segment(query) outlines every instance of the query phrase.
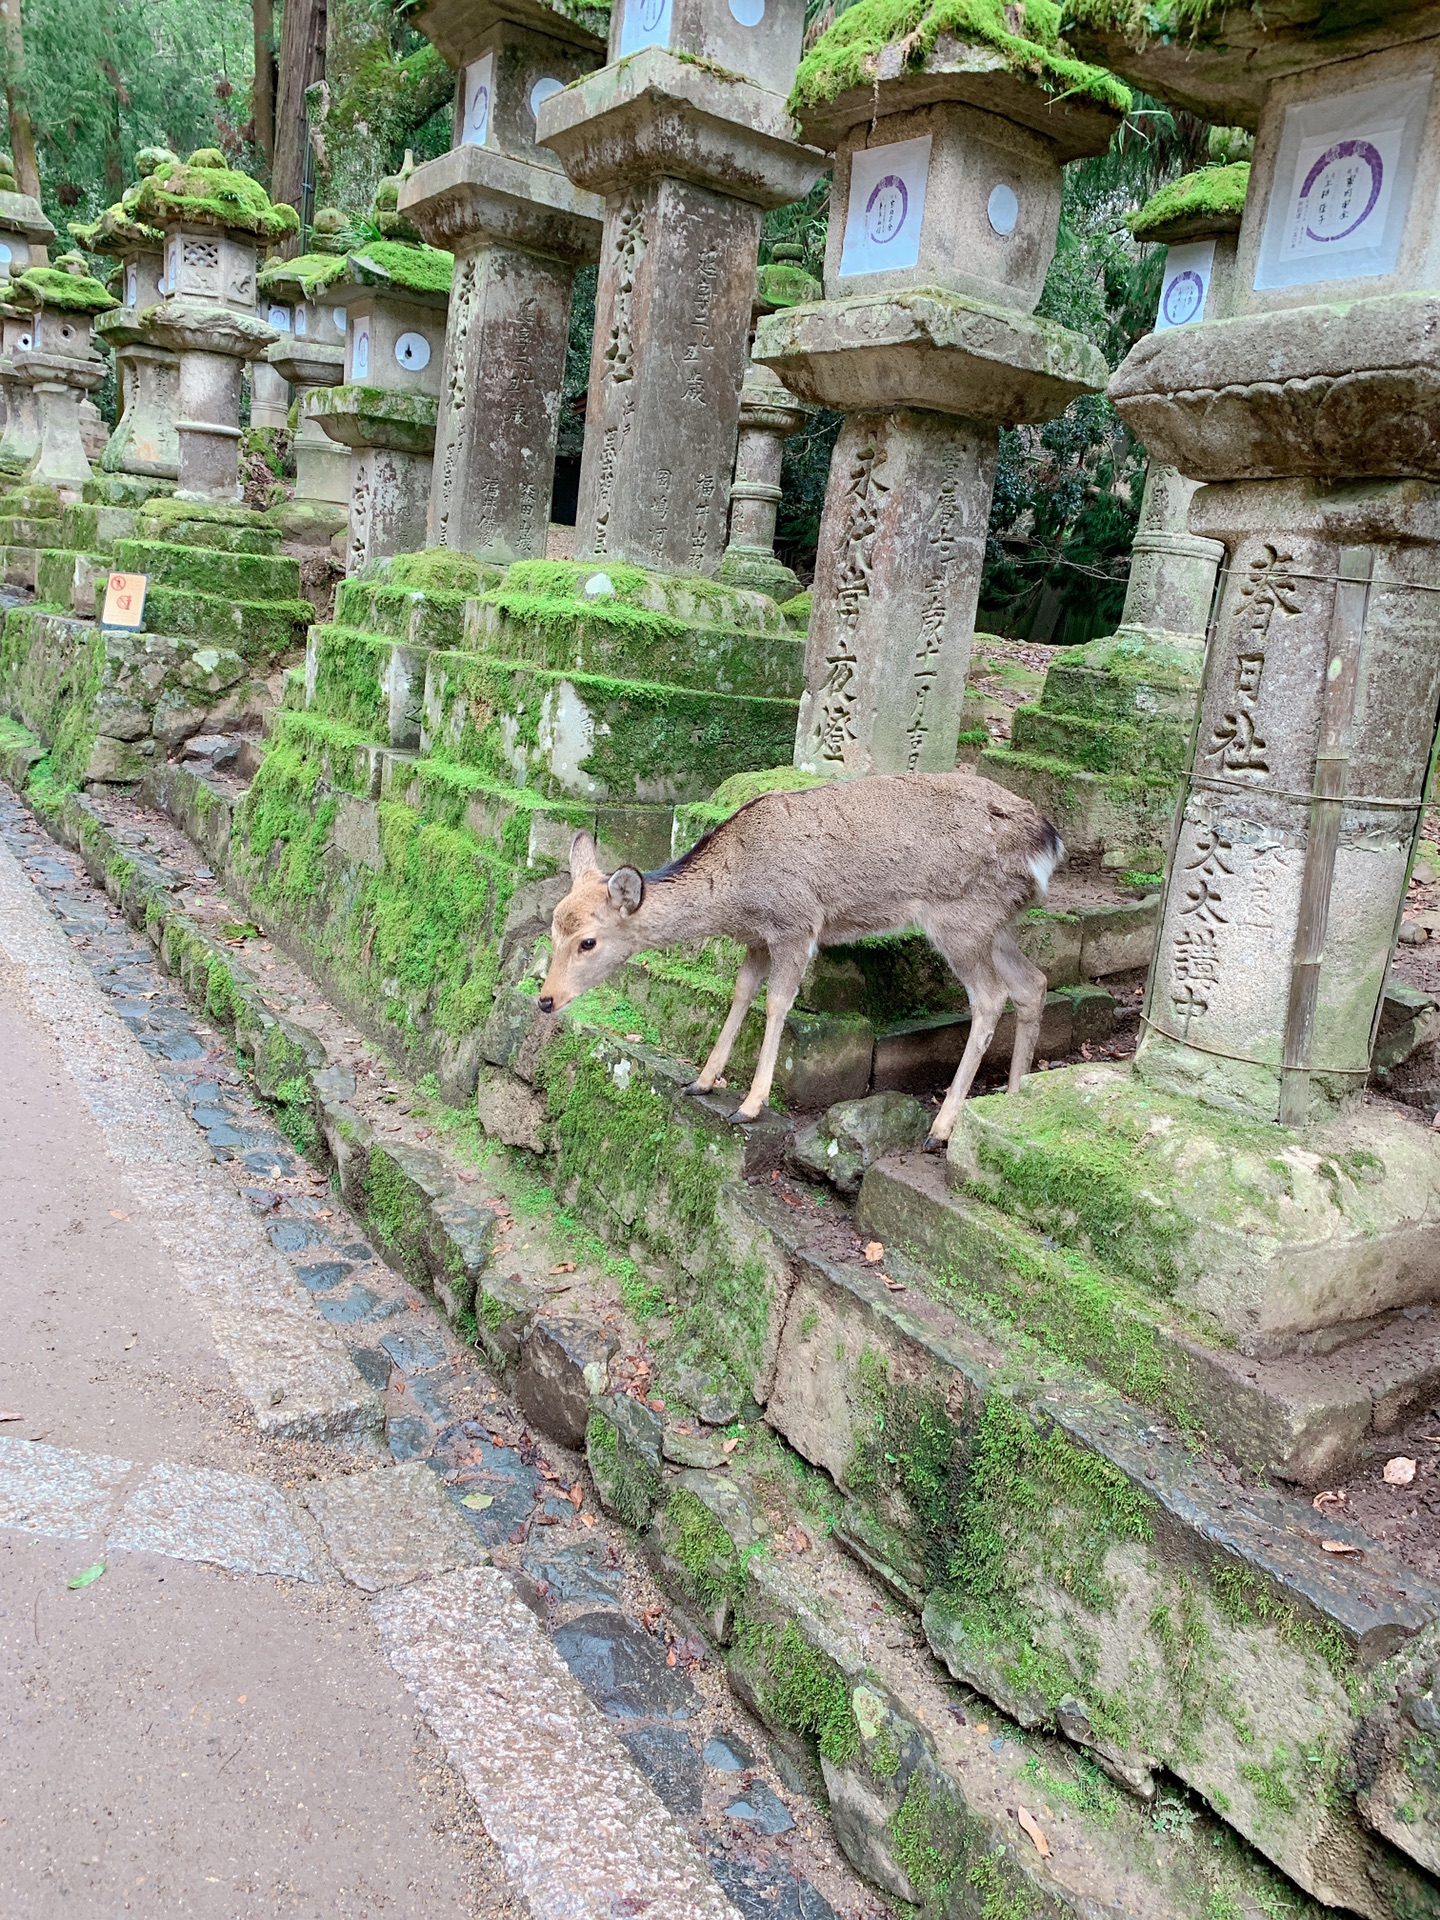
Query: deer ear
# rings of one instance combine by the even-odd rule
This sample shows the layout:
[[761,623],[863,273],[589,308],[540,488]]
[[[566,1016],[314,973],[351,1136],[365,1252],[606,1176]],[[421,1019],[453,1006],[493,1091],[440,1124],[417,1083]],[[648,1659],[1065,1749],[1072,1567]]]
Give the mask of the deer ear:
[[599,871],[598,852],[595,840],[590,833],[582,830],[576,833],[572,841],[569,857],[570,872],[573,884],[577,884],[588,874]]
[[643,876],[634,867],[621,867],[608,880],[609,898],[622,917],[627,917],[635,913],[643,902],[645,887]]

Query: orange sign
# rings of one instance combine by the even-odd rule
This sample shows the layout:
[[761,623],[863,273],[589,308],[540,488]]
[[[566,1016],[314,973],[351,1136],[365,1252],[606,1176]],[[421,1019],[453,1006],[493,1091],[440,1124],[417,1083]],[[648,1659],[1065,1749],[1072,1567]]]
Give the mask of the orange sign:
[[147,575],[113,572],[108,577],[101,620],[101,626],[140,631],[142,627],[148,579]]

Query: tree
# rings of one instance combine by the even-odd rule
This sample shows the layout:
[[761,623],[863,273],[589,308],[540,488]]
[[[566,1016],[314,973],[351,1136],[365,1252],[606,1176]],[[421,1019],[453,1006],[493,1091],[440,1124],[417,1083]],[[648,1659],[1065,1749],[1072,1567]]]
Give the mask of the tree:
[[327,0],[284,0],[275,123],[274,154],[270,192],[273,200],[285,202],[305,214],[310,211],[302,206],[309,141],[308,91],[326,77]]
[[5,90],[10,140],[19,191],[36,198],[40,195],[39,169],[32,124],[26,97],[23,23],[20,0],[0,0],[0,22],[3,26],[3,46],[5,65]]
[[313,88],[311,123],[319,167],[320,192],[328,202],[361,216],[369,209],[378,180],[399,170],[407,150],[413,150],[417,162],[438,155],[449,147],[455,76],[433,45],[409,26],[389,0],[330,0],[327,69],[323,83]]
[[254,47],[254,76],[252,86],[252,106],[253,142],[258,160],[268,179],[275,157],[276,100],[277,79],[273,0],[252,0],[252,24]]

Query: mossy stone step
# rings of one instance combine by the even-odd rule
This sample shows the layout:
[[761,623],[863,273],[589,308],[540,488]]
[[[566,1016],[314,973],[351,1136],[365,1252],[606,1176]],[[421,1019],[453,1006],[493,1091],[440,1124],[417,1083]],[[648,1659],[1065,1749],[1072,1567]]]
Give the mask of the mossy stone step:
[[63,522],[59,514],[49,515],[38,515],[17,511],[0,514],[0,543],[8,546],[37,548],[62,545]]
[[420,589],[373,579],[347,579],[337,590],[335,612],[337,624],[358,630],[367,630],[412,646],[457,648],[464,641],[467,595],[462,591],[446,589]]
[[1095,774],[1064,760],[993,745],[980,754],[976,771],[1031,800],[1056,827],[1070,853],[1100,853],[1103,865],[1152,873],[1159,871],[1170,836],[1176,800],[1176,778],[1122,773]]
[[732,774],[774,762],[792,746],[797,703],[779,699],[720,694],[577,673],[563,674],[448,650],[428,656],[423,749],[502,779],[555,795],[600,800],[674,801],[699,798]]
[[94,553],[109,552],[116,541],[133,537],[137,515],[134,507],[82,500],[66,506],[61,515],[61,533],[56,545],[79,551]]
[[161,477],[106,471],[103,466],[94,470],[91,478],[82,487],[82,502],[117,508],[137,508],[155,498],[173,495],[176,484],[174,480]]
[[232,599],[218,594],[154,585],[148,590],[145,613],[147,626],[154,632],[210,641],[239,650],[247,659],[279,659],[302,648],[306,629],[314,614],[313,605],[303,600],[250,601]]
[[470,603],[464,647],[558,671],[574,670],[720,692],[798,699],[803,688],[805,642],[796,635],[682,620],[672,614],[614,599],[592,602],[544,598],[513,590],[507,585]]
[[44,518],[57,518],[62,511],[62,501],[56,487],[44,484],[22,484],[0,492],[0,515],[38,516]]
[[766,594],[705,578],[654,573],[625,563],[544,560],[515,561],[504,573],[504,593],[533,601],[547,601],[561,607],[627,606],[665,616],[686,626],[736,628],[757,634],[794,635],[781,607]]
[[117,570],[148,575],[151,592],[163,586],[227,596],[246,601],[299,601],[301,583],[299,560],[279,554],[236,553],[214,548],[199,548],[192,544],[125,537],[115,542],[114,554]]
[[241,507],[211,507],[170,497],[155,497],[139,510],[137,529],[141,539],[192,547],[213,549],[239,554],[269,554],[277,552],[283,538],[283,529],[269,516]]
[[1144,722],[1154,715],[1178,722],[1188,729],[1194,714],[1203,671],[1204,650],[1140,645],[1109,637],[1053,659],[1047,671],[1039,704],[1049,711],[1093,718]]
[[103,552],[89,552],[64,548],[39,550],[36,557],[35,584],[37,600],[89,618],[95,618],[104,598],[105,584],[111,569],[110,556]]
[[1039,705],[1018,707],[1012,720],[1011,751],[1067,763],[1078,769],[1096,774],[1116,773],[1172,779],[1177,785],[1184,771],[1189,749],[1191,723],[1155,717],[1143,726],[1113,718],[1101,719],[1054,711]]

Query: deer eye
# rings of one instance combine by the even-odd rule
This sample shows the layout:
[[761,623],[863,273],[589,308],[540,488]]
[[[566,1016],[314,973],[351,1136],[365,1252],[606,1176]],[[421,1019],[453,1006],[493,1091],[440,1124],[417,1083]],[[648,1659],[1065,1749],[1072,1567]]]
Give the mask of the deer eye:
[[583,939],[579,943],[579,950],[587,952],[593,950],[597,944],[595,937],[588,937]]

